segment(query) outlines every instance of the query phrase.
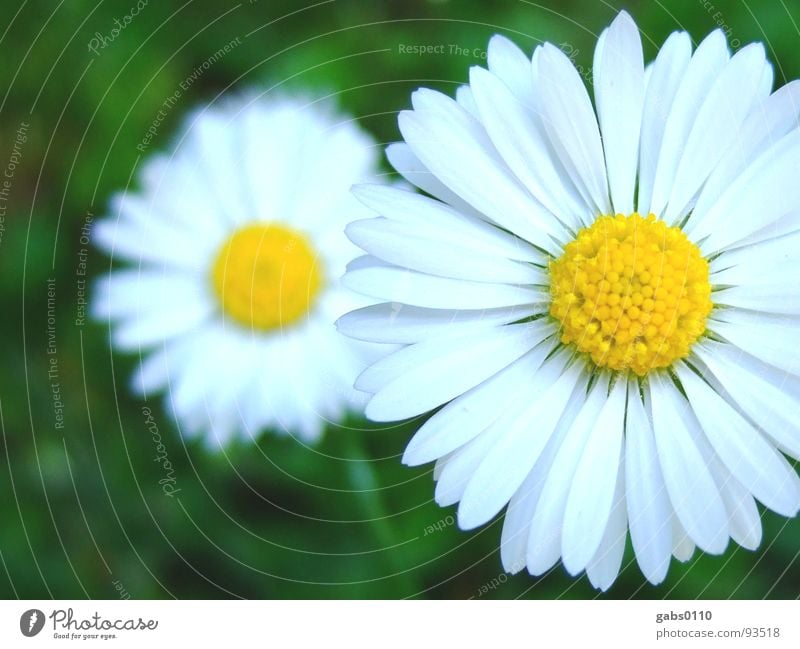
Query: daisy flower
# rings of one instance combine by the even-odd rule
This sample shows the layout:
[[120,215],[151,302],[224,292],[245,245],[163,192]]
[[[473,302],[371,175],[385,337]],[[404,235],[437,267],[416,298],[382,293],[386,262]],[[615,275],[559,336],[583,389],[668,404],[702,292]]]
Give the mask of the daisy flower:
[[413,93],[413,109],[399,114],[403,142],[387,150],[392,166],[431,197],[390,187],[361,186],[356,196],[381,216],[350,224],[347,235],[368,254],[350,265],[345,285],[387,302],[352,312],[339,321],[340,330],[356,339],[405,345],[361,373],[355,386],[373,394],[365,412],[377,422],[415,417],[439,407],[408,444],[403,461],[413,466],[435,460],[436,500],[442,506],[459,502],[458,523],[463,530],[484,524],[506,507],[501,543],[504,569],[542,575],[560,561],[572,576],[585,570],[593,586],[607,590],[620,570],[628,530],[639,567],[653,585],[665,579],[672,556],[685,562],[697,547],[711,554],[724,553],[730,539],[749,550],[758,547],[762,533],[756,501],[784,516],[794,516],[800,506],[800,481],[786,456],[800,457],[800,264],[800,88],[795,81],[772,93],[773,73],[760,43],[731,54],[722,31],[713,32],[694,49],[687,33],[672,33],[650,65],[644,66],[640,32],[624,11],[599,38],[593,64],[594,105],[571,59],[551,43],[536,48],[531,59],[502,36],[490,40],[487,70],[476,66],[454,100],[426,88]]
[[173,152],[148,158],[140,172],[140,192],[119,194],[112,200],[112,215],[97,224],[92,237],[106,252],[136,265],[112,272],[99,282],[92,306],[95,316],[109,321],[113,346],[145,355],[132,383],[138,393],[167,390],[167,407],[185,434],[223,444],[235,437],[251,439],[263,427],[290,432],[309,442],[318,437],[327,421],[339,420],[347,408],[364,404],[351,384],[366,364],[364,351],[336,331],[333,323],[342,313],[368,303],[339,284],[338,279],[359,251],[343,234],[344,225],[356,215],[371,213],[349,194],[352,183],[376,178],[375,144],[353,121],[316,104],[286,97],[278,99],[241,99],[200,110],[191,117]]

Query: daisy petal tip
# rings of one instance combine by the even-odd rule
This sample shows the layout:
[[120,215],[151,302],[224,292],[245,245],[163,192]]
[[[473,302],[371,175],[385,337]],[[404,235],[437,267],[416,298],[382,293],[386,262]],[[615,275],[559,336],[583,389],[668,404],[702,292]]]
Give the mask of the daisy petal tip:
[[440,507],[445,508],[450,506],[454,504],[449,492],[442,492],[438,490],[435,490],[434,495],[434,502]]
[[521,561],[509,556],[503,556],[502,547],[501,548],[501,560],[502,566],[505,572],[511,575],[515,575],[521,572],[526,567],[524,561]]
[[355,245],[363,249],[363,246],[359,243],[363,241],[363,227],[365,222],[371,221],[374,219],[362,219],[350,222],[345,226],[344,231],[345,236]]
[[506,47],[513,46],[512,41],[505,36],[501,34],[495,34],[490,37],[489,44],[489,48]]
[[100,282],[97,282],[94,287],[94,293],[97,297],[92,302],[89,306],[88,313],[90,319],[96,322],[107,322],[111,319],[110,310],[109,297],[102,294],[103,286]]
[[654,567],[644,568],[640,565],[643,574],[648,582],[653,586],[657,586],[664,582],[667,576],[669,567],[669,559]]
[[[382,403],[380,399],[376,399],[377,395],[373,395],[367,404],[364,411],[365,416],[371,421],[379,423],[386,423],[398,421],[408,417],[399,412],[390,404]],[[354,388],[358,390],[366,391],[357,378]]]
[[385,151],[386,156],[388,161],[391,163],[392,159],[400,155],[406,151],[407,144],[404,142],[392,142],[386,146]]
[[472,530],[487,522],[485,514],[481,509],[472,505],[468,501],[466,504],[462,498],[457,514],[458,527],[463,531],[467,531]]
[[563,53],[559,47],[552,43],[546,40],[541,46],[539,50],[540,52],[540,59],[544,56],[556,56],[560,53]]
[[344,274],[339,278],[339,284],[345,288],[354,292],[358,292],[357,288],[354,288],[353,283],[351,272],[349,267]]
[[129,382],[129,388],[133,394],[139,397],[144,397],[146,398],[148,391],[145,385],[141,372],[138,371],[134,373]]
[[407,109],[401,110],[398,114],[398,123],[401,127],[401,133],[402,131],[402,127],[404,123],[416,123],[417,117],[415,109]]
[[114,224],[108,221],[101,221],[96,223],[92,226],[91,233],[92,239],[96,245],[106,252],[110,252],[113,250],[114,238]]
[[491,72],[484,68],[477,65],[475,65],[470,67],[468,72],[470,85],[471,86],[477,83],[481,83],[482,80],[486,78],[486,75],[491,75]]
[[358,183],[351,186],[350,191],[351,194],[363,202],[362,197],[366,195],[368,196],[371,190],[374,185],[369,183]]
[[419,457],[419,450],[413,442],[413,438],[406,448],[401,459],[402,464],[410,467],[419,466],[429,461],[428,459],[423,459]]
[[416,110],[402,110],[398,115],[398,127],[405,141],[413,150],[414,142],[421,139],[419,132],[421,128],[420,117]]
[[487,62],[490,70],[495,68],[504,59],[519,57],[526,57],[521,49],[509,38],[500,34],[494,34],[489,41],[487,51]]
[[713,540],[708,546],[702,549],[709,554],[718,556],[725,553],[729,545],[730,537],[726,529],[724,536],[721,533],[718,538]]
[[347,316],[351,316],[352,312],[343,315],[334,321],[334,325],[337,331],[347,336],[348,323],[352,320]]
[[611,588],[616,580],[617,575],[609,576],[596,577],[590,574],[586,574],[590,583],[595,589],[605,593]]
[[371,367],[367,367],[360,372],[353,383],[354,389],[369,394],[371,399],[377,391],[377,389],[372,382],[373,380],[373,372]]
[[412,92],[411,97],[412,106],[416,109],[422,108],[432,100],[435,101],[439,99],[443,94],[429,88],[421,87]]
[[743,538],[738,541],[738,544],[744,549],[752,552],[757,550],[761,543],[762,537],[760,530],[758,533],[753,535],[750,537]]
[[570,576],[575,577],[585,570],[587,561],[581,560],[572,554],[569,553],[561,557],[563,568],[568,572]]
[[727,40],[726,36],[724,32],[721,28],[717,28],[708,35],[705,40],[710,42],[715,41],[719,41],[719,45],[728,48]]
[[532,576],[538,577],[542,575],[552,568],[554,564],[558,561],[558,557],[551,561],[544,559],[539,551],[532,551],[529,547],[526,558],[526,566],[528,573]]
[[609,29],[613,29],[619,26],[623,26],[627,28],[632,27],[638,30],[635,21],[631,15],[626,9],[621,9],[615,19],[612,22]]

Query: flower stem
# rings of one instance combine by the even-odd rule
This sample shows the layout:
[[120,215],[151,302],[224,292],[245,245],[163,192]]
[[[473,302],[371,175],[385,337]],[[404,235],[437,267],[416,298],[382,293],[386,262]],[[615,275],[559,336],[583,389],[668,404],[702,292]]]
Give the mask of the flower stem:
[[403,568],[397,554],[404,540],[399,538],[391,522],[382,494],[374,463],[365,450],[363,437],[364,431],[358,430],[350,430],[340,432],[347,465],[347,473],[352,488],[361,505],[365,517],[369,522],[376,542],[385,557],[385,566],[391,576],[390,582],[401,591],[397,596],[412,597],[422,590],[408,569]]

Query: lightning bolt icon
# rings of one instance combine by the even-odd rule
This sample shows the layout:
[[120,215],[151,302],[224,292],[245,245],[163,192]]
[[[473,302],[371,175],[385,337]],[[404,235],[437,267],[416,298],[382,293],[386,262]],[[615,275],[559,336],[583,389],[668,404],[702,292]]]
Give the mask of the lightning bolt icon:
[[32,630],[38,619],[37,611],[36,613],[35,611],[31,613],[29,620],[29,631],[33,631]]

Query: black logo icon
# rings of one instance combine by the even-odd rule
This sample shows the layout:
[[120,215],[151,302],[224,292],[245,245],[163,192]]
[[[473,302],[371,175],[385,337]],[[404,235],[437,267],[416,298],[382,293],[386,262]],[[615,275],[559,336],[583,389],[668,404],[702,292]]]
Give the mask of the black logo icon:
[[30,609],[22,614],[20,621],[20,629],[23,635],[27,637],[32,637],[37,635],[42,629],[45,623],[45,617],[43,611],[36,609]]

